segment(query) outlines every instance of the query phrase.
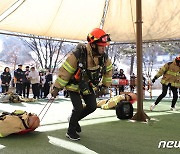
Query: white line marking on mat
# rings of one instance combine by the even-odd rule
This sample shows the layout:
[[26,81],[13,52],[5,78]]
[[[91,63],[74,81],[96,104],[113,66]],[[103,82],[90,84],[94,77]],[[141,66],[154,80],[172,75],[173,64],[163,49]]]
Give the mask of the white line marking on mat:
[[99,154],[95,152],[80,144],[68,141],[54,137],[50,136],[48,136],[49,140],[49,144],[50,143],[59,147],[65,148],[66,149],[77,153],[84,154],[84,153],[87,154]]

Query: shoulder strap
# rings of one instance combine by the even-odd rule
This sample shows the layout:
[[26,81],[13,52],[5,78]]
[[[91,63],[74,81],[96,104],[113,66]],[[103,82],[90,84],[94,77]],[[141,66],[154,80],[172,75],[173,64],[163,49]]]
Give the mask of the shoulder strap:
[[27,126],[25,120],[21,117],[25,114],[27,114],[27,112],[22,110],[16,110],[12,113],[10,114],[13,115],[18,116],[21,120],[25,128],[28,129],[30,127]]
[[2,112],[0,116],[0,120],[4,120],[4,117],[7,115],[11,115],[11,113],[7,112]]
[[75,50],[76,51],[73,51],[74,56],[77,58],[79,64],[77,65],[81,64],[83,69],[86,69],[87,67],[87,53],[86,46],[84,44],[80,43],[81,44],[78,44]]
[[105,53],[103,56],[99,57],[98,61],[99,59],[99,65],[100,65],[102,69],[101,70],[101,74],[105,74],[106,72],[106,68],[105,64],[108,58],[108,55]]
[[99,65],[102,66],[103,66],[108,58],[108,55],[105,53],[103,56],[99,57]]
[[0,120],[4,120],[5,116],[10,115],[18,116],[21,120],[25,128],[28,129],[28,127],[25,122],[25,121],[22,117],[23,114],[27,114],[27,112],[25,111],[19,110],[15,110],[15,111],[11,113],[9,112],[3,112],[0,116]]

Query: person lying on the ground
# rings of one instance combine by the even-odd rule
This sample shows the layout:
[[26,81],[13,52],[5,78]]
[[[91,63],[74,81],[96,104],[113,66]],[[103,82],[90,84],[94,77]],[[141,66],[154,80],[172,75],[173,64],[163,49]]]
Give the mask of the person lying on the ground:
[[28,102],[33,102],[36,100],[33,98],[23,98],[23,97],[18,95],[18,94],[11,92],[8,92],[0,94],[0,103],[13,103]]
[[127,93],[129,94],[125,94],[117,95],[109,99],[107,99],[101,100],[97,102],[97,107],[101,107],[103,109],[110,109],[115,107],[120,101],[125,100],[123,101],[128,101],[132,103],[134,103],[137,99],[137,95],[134,93]]
[[11,134],[18,133],[20,133],[26,130],[32,131],[36,129],[40,124],[40,120],[38,116],[36,114],[32,113],[27,113],[26,111],[16,110],[12,113],[4,112],[0,115],[0,137],[5,137]]

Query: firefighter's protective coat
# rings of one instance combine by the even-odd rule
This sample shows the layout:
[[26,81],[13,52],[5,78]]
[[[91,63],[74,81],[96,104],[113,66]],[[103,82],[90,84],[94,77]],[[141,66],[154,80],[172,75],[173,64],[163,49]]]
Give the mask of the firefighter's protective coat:
[[[17,133],[21,131],[26,129],[22,121],[19,117],[20,116],[14,115],[4,115],[6,116],[2,116],[4,117],[0,119],[0,137],[4,137],[14,133]],[[29,115],[25,112],[22,116],[21,114],[21,117],[24,121],[27,127],[28,127],[28,123],[27,123]]]
[[[79,86],[78,84],[69,82],[74,76],[75,72],[77,71],[78,65],[78,60],[72,52],[67,58],[61,67],[60,66],[58,77],[55,82],[54,85],[56,87],[63,90],[64,86],[67,90],[79,92],[80,91]],[[98,56],[93,56],[93,52],[90,45],[88,44],[86,45],[82,44],[78,44],[75,50],[82,50],[82,48],[86,48],[87,54],[87,59],[83,59],[86,60],[87,60],[87,69],[91,70],[99,67],[99,61]],[[106,72],[102,77],[102,84],[108,87],[109,86],[111,85],[112,79],[112,66],[111,62],[109,58],[107,58],[107,60],[105,62]],[[88,84],[89,80],[88,77],[86,81]]]
[[97,107],[101,107],[103,109],[109,109],[114,108],[117,104],[118,103],[123,100],[125,100],[125,95],[121,94],[123,95],[119,95],[115,96],[108,100],[101,100],[97,103]]
[[163,84],[168,85],[170,82],[171,86],[178,88],[180,88],[180,67],[178,66],[177,65],[175,61],[175,59],[173,62],[169,64],[167,63],[162,67],[160,69],[156,75],[155,74],[155,78],[160,78],[158,77],[163,76],[161,80],[161,84]]

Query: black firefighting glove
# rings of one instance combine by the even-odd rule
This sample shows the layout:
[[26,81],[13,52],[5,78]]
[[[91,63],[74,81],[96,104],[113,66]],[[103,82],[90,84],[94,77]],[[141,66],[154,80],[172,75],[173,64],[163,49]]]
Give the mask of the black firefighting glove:
[[152,83],[154,83],[157,78],[158,77],[155,77],[152,79]]
[[51,92],[52,97],[56,98],[56,95],[57,97],[59,90],[60,92],[60,89],[56,87],[53,87],[53,90]]

